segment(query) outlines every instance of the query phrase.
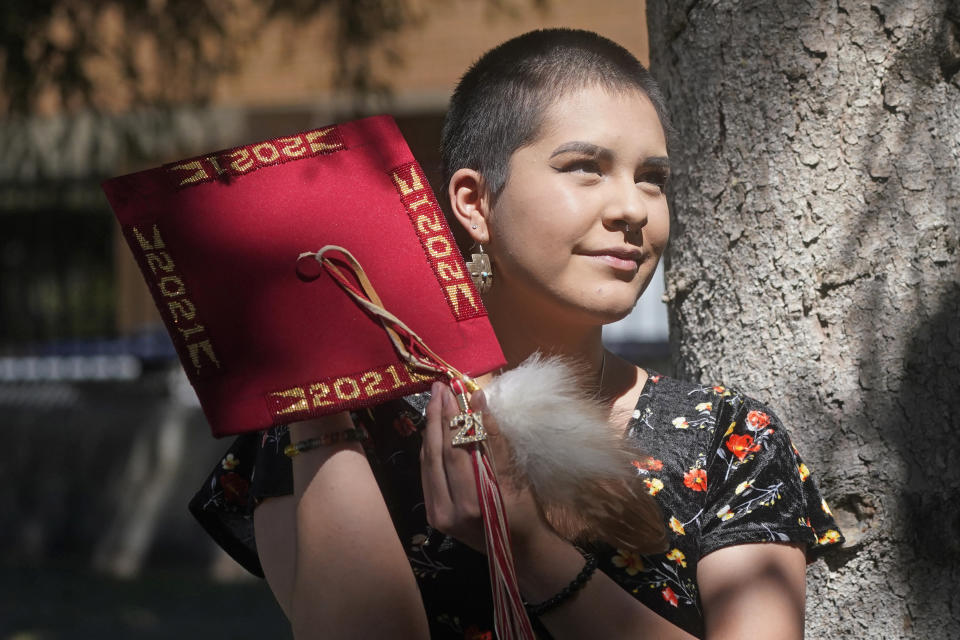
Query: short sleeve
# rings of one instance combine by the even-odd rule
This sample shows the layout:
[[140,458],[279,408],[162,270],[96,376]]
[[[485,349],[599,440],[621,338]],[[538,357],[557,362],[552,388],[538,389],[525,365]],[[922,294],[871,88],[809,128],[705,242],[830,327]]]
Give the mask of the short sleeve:
[[253,515],[255,499],[251,486],[256,474],[257,462],[260,455],[261,433],[247,433],[237,437],[220,461],[215,466],[189,504],[189,510],[216,543],[220,546],[236,561],[251,573],[263,578],[263,572],[255,546]]
[[702,519],[701,556],[727,546],[758,542],[792,542],[806,544],[809,558],[826,547],[842,543],[843,537],[807,466],[792,443],[785,427],[770,409],[755,400],[739,395],[728,396],[719,416],[712,454],[708,454],[707,476],[709,483]]

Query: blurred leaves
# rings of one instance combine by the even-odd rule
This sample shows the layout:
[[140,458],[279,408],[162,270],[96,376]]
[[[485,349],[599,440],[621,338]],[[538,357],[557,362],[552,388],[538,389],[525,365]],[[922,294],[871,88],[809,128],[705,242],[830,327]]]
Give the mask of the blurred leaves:
[[295,26],[329,11],[331,28],[328,41],[314,43],[319,53],[335,55],[336,67],[332,86],[358,94],[382,92],[389,86],[372,74],[373,51],[378,50],[393,64],[401,60],[398,52],[390,48],[390,36],[425,18],[427,0],[15,0],[0,4],[0,114],[10,115],[91,109],[103,112],[126,110],[132,107],[202,102],[209,97],[218,76],[237,68],[243,49],[269,21],[285,19]]

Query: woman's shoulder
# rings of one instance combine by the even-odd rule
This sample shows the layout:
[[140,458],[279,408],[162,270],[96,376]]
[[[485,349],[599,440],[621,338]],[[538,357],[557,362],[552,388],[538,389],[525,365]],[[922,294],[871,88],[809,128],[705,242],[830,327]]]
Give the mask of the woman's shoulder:
[[740,403],[740,396],[725,386],[693,383],[650,371],[632,414],[628,435],[639,440],[651,440],[650,444],[662,443],[666,440],[688,447],[696,445],[704,446],[714,433],[720,414],[728,412],[732,404]]
[[708,404],[713,409],[735,409],[746,402],[755,405],[763,405],[760,401],[748,395],[735,386],[711,382],[694,382],[650,371],[637,406],[649,405],[656,409],[688,408],[691,404],[695,407],[705,405],[696,411],[703,410]]
[[693,518],[700,541],[700,555],[731,544],[764,541],[805,542],[813,552],[838,543],[843,539],[811,472],[792,440],[787,426],[767,403],[730,386],[692,383],[652,374],[646,386],[629,431],[640,447],[660,455],[650,455],[661,476],[654,486],[672,489],[669,496],[663,495],[662,504],[682,517]]
[[771,443],[779,446],[786,443],[789,450],[793,448],[787,436],[786,427],[768,403],[745,393],[734,386],[687,381],[651,372],[644,386],[632,415],[629,436],[640,437],[645,431],[656,433],[655,441],[678,440],[691,446],[709,447],[720,444],[723,439],[733,434],[732,429],[749,434],[772,435],[778,429],[782,436]]

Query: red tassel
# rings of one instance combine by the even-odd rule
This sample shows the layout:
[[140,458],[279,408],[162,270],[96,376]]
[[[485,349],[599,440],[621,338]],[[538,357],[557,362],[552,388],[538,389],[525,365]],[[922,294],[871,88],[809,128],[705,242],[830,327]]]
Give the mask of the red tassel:
[[498,484],[493,470],[482,446],[475,444],[470,446],[482,516],[494,607],[496,633],[499,640],[535,640],[535,636],[521,597],[512,554],[506,517]]

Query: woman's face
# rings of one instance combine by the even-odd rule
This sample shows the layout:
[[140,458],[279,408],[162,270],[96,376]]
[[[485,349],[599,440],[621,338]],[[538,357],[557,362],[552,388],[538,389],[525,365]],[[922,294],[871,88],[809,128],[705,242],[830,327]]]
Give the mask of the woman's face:
[[599,87],[588,87],[567,94],[546,110],[538,139],[511,155],[507,181],[488,217],[490,239],[488,247],[494,263],[495,283],[491,291],[491,302],[540,306],[572,323],[610,323],[628,314],[651,278],[668,239],[669,215],[663,187],[669,172],[665,135],[653,105],[642,92],[631,90],[614,93]]

